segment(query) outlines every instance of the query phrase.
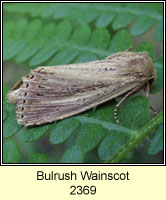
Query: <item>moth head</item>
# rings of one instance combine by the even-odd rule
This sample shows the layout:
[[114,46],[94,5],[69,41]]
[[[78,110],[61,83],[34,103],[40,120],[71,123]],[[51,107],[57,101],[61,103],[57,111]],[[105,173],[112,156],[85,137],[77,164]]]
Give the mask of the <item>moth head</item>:
[[156,79],[156,70],[154,68],[152,59],[150,58],[147,52],[142,52],[143,55],[145,60],[146,65],[146,69],[144,69],[148,71],[146,73],[148,74],[149,80],[149,84],[152,85]]

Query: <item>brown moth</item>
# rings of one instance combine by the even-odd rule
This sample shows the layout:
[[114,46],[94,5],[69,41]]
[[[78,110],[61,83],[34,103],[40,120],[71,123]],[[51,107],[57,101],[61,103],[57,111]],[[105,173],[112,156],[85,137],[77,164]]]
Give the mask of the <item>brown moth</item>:
[[149,83],[151,84],[156,79],[156,73],[154,69],[152,61],[146,52],[142,52],[138,53],[125,51],[123,52],[116,53],[104,59],[90,62],[75,64],[62,65],[58,66],[40,67],[30,71],[30,73],[22,78],[7,95],[9,102],[13,103],[17,103],[17,117],[18,123],[27,126],[38,125],[63,119],[75,115],[91,108],[121,95],[125,94],[124,98],[117,104],[115,111],[115,118],[117,122],[117,110],[119,106],[126,97],[144,87],[149,91]]

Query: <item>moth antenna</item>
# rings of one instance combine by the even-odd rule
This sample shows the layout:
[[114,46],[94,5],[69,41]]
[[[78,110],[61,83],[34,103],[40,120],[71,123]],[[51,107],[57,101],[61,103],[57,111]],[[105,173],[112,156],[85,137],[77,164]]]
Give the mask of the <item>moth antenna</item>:
[[148,99],[149,95],[150,86],[148,81],[146,85],[144,88],[145,95]]
[[119,121],[117,115],[118,109],[117,104],[114,111],[114,117],[116,124],[119,124]]
[[[146,97],[148,98],[149,94],[150,86],[149,87],[149,82],[147,82],[147,84],[145,88],[144,89]],[[151,105],[150,108],[156,116],[158,113]],[[149,80],[153,78],[152,76]]]
[[117,117],[119,107],[123,102],[124,100],[137,91],[140,86],[140,84],[134,88],[125,95],[116,106],[114,112],[114,117],[117,124],[119,124],[118,115]]

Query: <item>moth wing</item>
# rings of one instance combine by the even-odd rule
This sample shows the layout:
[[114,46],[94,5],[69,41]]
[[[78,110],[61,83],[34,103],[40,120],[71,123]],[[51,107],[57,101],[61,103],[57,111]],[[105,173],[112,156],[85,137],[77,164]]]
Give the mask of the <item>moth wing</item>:
[[[126,75],[119,77],[118,73],[111,70],[108,71],[106,77],[105,67],[100,64],[102,63],[95,62],[88,64],[87,62],[87,67],[83,67],[79,64],[62,66],[50,67],[39,67],[35,70],[32,70],[29,75],[23,77],[22,82],[18,84],[20,86],[10,93],[17,93],[17,118],[19,123],[26,126],[37,125],[55,121],[77,114],[125,93],[138,86],[141,80],[134,75],[129,78],[126,78]],[[142,83],[144,84],[146,78],[142,76]]]

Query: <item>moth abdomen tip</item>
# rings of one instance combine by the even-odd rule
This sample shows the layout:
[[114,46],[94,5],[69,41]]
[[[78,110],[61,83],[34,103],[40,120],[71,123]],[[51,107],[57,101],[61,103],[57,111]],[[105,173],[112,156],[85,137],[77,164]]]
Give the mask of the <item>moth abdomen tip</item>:
[[15,90],[8,92],[8,95],[7,93],[6,97],[8,101],[8,102],[13,103],[17,103],[19,99],[19,95],[17,95],[21,93],[20,92],[17,88],[17,90]]

